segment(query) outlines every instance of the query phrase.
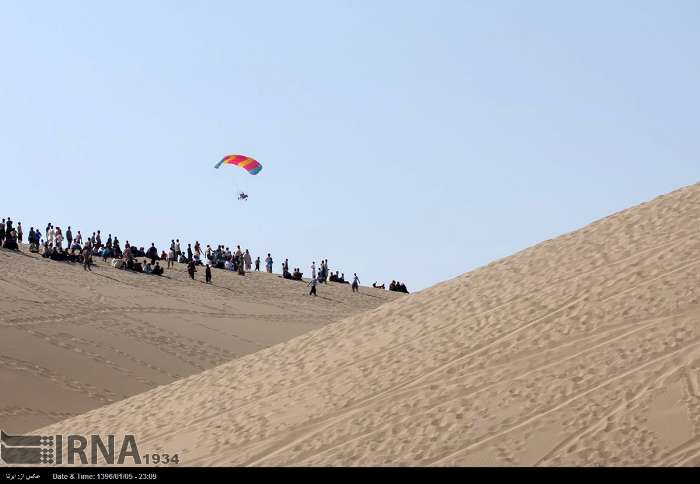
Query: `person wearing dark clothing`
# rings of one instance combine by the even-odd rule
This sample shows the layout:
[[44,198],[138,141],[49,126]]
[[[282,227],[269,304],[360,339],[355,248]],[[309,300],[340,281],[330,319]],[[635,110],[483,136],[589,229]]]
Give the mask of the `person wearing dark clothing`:
[[193,261],[190,261],[187,266],[187,268],[189,275],[192,280],[194,280],[194,275],[196,271],[197,273],[195,265]]
[[193,260],[193,252],[191,246],[191,244],[188,244],[187,253],[187,261],[190,262]]
[[160,263],[156,261],[155,266],[152,270],[152,274],[155,275],[159,276],[163,275],[164,271],[162,267],[158,264]]
[[112,249],[113,245],[113,242],[111,234],[109,234],[108,237],[107,241],[105,246],[109,249]]
[[23,231],[21,226],[21,222],[18,222],[17,231],[18,242],[20,245],[23,241]]
[[212,277],[210,265],[208,263],[206,266],[205,273],[206,284],[211,284]]
[[17,235],[14,229],[9,230],[8,231],[6,227],[5,238],[3,247],[10,250],[18,250],[17,239]]
[[72,245],[73,237],[72,233],[71,228],[69,225],[66,232],[66,238],[68,247],[70,248]]
[[257,257],[256,261],[255,262],[255,271],[260,271],[260,257]]
[[5,234],[6,236],[5,227],[5,219],[2,219],[2,223],[0,225],[0,246],[1,248],[4,244]]
[[149,248],[147,253],[146,256],[147,257],[151,260],[151,266],[155,265],[155,261],[158,259],[158,255],[157,248],[156,249],[153,242],[150,248]]

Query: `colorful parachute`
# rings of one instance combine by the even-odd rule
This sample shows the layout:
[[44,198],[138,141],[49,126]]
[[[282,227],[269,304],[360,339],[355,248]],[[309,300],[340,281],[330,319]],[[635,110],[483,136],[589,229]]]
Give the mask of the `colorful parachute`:
[[252,175],[258,174],[262,169],[262,165],[257,161],[249,157],[242,155],[228,155],[215,165],[217,169],[223,164],[235,165],[243,168],[247,171]]

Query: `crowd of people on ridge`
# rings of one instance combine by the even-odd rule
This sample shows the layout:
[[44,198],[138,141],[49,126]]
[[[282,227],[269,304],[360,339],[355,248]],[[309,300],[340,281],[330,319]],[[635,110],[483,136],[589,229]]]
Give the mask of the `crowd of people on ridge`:
[[[239,244],[234,252],[223,244],[218,245],[214,251],[208,244],[204,253],[198,240],[193,246],[187,243],[187,250],[183,251],[179,239],[172,239],[169,251],[160,253],[153,242],[148,249],[134,246],[126,240],[123,251],[118,238],[109,234],[103,244],[102,232],[98,230],[84,240],[80,230],[74,233],[70,225],[65,231],[49,222],[43,234],[39,228],[30,227],[27,240],[30,252],[39,254],[44,258],[51,260],[82,264],[85,271],[92,271],[93,257],[101,257],[106,263],[111,257],[114,268],[159,276],[164,275],[164,268],[160,265],[161,261],[166,263],[168,269],[174,268],[175,262],[186,264],[188,273],[191,279],[195,279],[196,267],[205,265],[205,283],[212,284],[212,268],[236,272],[241,275],[252,272],[254,263],[256,273],[260,271],[261,265],[260,256],[253,261],[248,249],[242,250]],[[328,259],[322,259],[317,271],[315,260],[311,265],[310,294],[316,296],[316,285],[331,282],[350,285],[343,274],[329,272]],[[0,223],[0,248],[19,251],[23,240],[23,230],[20,222],[15,226],[9,217]],[[282,264],[282,277],[290,280],[303,281],[303,274],[299,267],[290,272],[288,258]],[[407,293],[406,286],[393,280],[388,290]],[[264,260],[266,272],[272,273],[274,260],[269,252]],[[353,292],[359,292],[360,278],[355,273],[351,284]],[[380,286],[374,283],[373,288],[384,289],[384,285]]]

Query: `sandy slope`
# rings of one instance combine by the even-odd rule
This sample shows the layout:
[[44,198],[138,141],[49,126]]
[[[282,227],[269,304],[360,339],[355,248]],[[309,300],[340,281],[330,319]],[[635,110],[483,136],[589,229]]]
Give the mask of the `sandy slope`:
[[136,433],[143,451],[179,452],[184,465],[530,465],[699,465],[700,457],[700,185],[695,185],[626,211],[424,291],[180,381],[44,429],[44,433],[67,432]]
[[[213,271],[215,287],[188,280],[183,266],[161,278],[116,270],[105,264],[95,268],[93,273],[85,273],[81,266],[44,260],[27,252],[23,255],[0,249],[0,428],[14,432],[24,431],[58,421],[177,380],[269,346],[396,298],[397,294],[368,289],[354,296],[348,286],[331,285],[319,288],[320,297],[314,300],[308,297],[305,284],[259,273],[243,277],[223,271]],[[196,277],[203,279],[203,269]]]

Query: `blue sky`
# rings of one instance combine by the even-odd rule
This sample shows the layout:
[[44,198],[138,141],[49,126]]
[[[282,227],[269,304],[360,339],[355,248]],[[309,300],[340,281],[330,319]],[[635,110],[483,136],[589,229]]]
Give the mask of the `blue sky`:
[[[332,269],[358,274],[363,283],[405,281],[410,291],[424,288],[666,192],[700,181],[700,63],[696,62],[700,38],[700,2],[694,1],[295,1],[40,2],[4,0],[0,5],[0,173],[2,214],[42,228],[49,222],[89,232],[99,229],[145,246],[153,241],[161,248],[171,239],[246,246],[257,256],[272,252],[277,268],[285,257],[308,274],[310,261],[328,257]],[[252,155],[265,166],[258,177],[248,177],[234,167],[212,168],[224,154]],[[247,204],[235,201],[236,187],[251,193]]]

